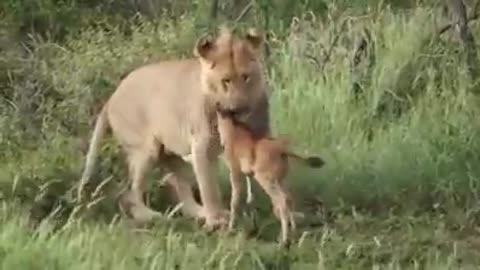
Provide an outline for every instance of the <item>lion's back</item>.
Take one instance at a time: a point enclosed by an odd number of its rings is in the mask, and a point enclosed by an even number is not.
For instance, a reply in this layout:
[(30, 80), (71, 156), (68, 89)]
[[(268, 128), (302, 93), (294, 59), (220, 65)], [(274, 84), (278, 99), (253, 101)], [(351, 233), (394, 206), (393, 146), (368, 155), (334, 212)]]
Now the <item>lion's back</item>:
[(187, 59), (183, 60), (171, 60), (145, 65), (134, 70), (122, 80), (108, 102), (108, 113), (111, 124), (117, 133), (124, 133), (120, 136), (139, 143), (147, 137), (153, 137), (168, 146), (171, 151), (178, 152), (184, 152), (189, 150), (189, 132), (191, 119), (190, 115), (192, 111), (197, 110), (203, 104), (197, 100), (202, 97), (198, 86), (199, 66), (195, 59)]

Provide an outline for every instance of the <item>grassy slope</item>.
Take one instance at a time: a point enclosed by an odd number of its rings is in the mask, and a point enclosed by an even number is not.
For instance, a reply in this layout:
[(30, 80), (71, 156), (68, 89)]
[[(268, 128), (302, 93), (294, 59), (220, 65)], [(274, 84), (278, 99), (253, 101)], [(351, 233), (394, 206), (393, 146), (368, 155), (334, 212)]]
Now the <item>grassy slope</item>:
[[(3, 208), (0, 232), (0, 264), (4, 269), (73, 268), (145, 269), (149, 268), (187, 269), (201, 265), (208, 269), (236, 267), (240, 269), (331, 269), (408, 269), (472, 269), (478, 262), (477, 197), (479, 151), (476, 97), (469, 93), (469, 80), (460, 54), (455, 52), (455, 40), (432, 39), (436, 11), (418, 8), (407, 14), (385, 10), (347, 23), (327, 65), (322, 70), (307, 61), (305, 54), (321, 59), (323, 46), (328, 49), (342, 22), (303, 22), (293, 38), (275, 42), (271, 72), (272, 110), (275, 132), (289, 134), (300, 148), (319, 153), (327, 160), (327, 166), (318, 172), (295, 168), (290, 179), (300, 203), (304, 200), (317, 211), (320, 205), (311, 205), (316, 197), (322, 198), (332, 217), (326, 226), (311, 229), (302, 243), (284, 257), (271, 241), (278, 230), (278, 224), (264, 221), (258, 240), (245, 241), (239, 236), (208, 236), (179, 219), (172, 223), (158, 224), (151, 233), (135, 235), (119, 224), (109, 227), (101, 220), (76, 223), (61, 233), (49, 234), (49, 221), (35, 233), (27, 226), (27, 213), (20, 217), (8, 205)], [(13, 66), (6, 88), (13, 98), (2, 109), (0, 184), (3, 196), (10, 200), (17, 197), (25, 205), (44, 213), (54, 207), (50, 203), (72, 186), (82, 166), (79, 143), (91, 127), (91, 108), (108, 97), (122, 73), (143, 63), (173, 55), (188, 55), (195, 36), (194, 20), (182, 19), (176, 24), (161, 21), (158, 26), (147, 23), (133, 29), (132, 37), (126, 37), (117, 29), (83, 29), (80, 34), (72, 35), (62, 44), (37, 40), (28, 55), (12, 47), (4, 61)], [(348, 66), (355, 39), (364, 26), (369, 28), (375, 41), (375, 65), (360, 79), (366, 90), (362, 99), (354, 100), (351, 90), (353, 79)], [(111, 178), (113, 183), (121, 181), (125, 172), (111, 143), (106, 145), (100, 164), (98, 181)], [(91, 210), (91, 215), (100, 214), (109, 220), (115, 211), (111, 197), (116, 185), (107, 185), (105, 193), (108, 197)], [(69, 212), (68, 192), (61, 202)], [(400, 117), (388, 109), (403, 107)], [(385, 104), (387, 110), (378, 115), (378, 104)], [(259, 201), (265, 202), (265, 195), (259, 194)], [(259, 204), (268, 210), (268, 203)]]

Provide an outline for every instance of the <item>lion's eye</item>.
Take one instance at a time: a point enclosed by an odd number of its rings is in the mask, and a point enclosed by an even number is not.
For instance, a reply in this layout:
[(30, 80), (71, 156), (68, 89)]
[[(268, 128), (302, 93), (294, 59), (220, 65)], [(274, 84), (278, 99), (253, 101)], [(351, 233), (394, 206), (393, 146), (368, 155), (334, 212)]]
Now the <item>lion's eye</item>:
[(231, 82), (232, 81), (228, 78), (224, 78), (220, 81), (222, 82), (223, 89), (226, 93), (227, 92), (229, 87), (228, 87)]
[(226, 78), (222, 79), (222, 84), (225, 86), (229, 84), (230, 84), (231, 80), (229, 78)]
[(244, 74), (243, 73), (242, 78), (245, 83), (248, 83), (250, 80), (250, 76), (248, 74)]

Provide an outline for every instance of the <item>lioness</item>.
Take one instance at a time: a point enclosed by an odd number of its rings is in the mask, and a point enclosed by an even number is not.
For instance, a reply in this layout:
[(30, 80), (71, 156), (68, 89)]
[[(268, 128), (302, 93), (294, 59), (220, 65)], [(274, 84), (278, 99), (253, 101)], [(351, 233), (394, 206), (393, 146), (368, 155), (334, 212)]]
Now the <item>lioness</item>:
[[(291, 230), (295, 230), (296, 225), (291, 210), (291, 199), (288, 191), (284, 183), (284, 179), (288, 171), (288, 158), (293, 158), (313, 168), (319, 168), (324, 165), (324, 161), (319, 157), (302, 157), (288, 150), (288, 143), (287, 139), (273, 138), (263, 135), (257, 135), (252, 132), (249, 127), (233, 118), (230, 112), (223, 110), (220, 107), (217, 113), (218, 119), (218, 127), (220, 135), (221, 143), (224, 147), (224, 159), (230, 172), (231, 194), (229, 230), (233, 229), (237, 214), (242, 186), (241, 173), (246, 174), (248, 183), (250, 181), (249, 176), (253, 176), (259, 184), (270, 197), (273, 207), (275, 216), (281, 221), (281, 240), (282, 244), (286, 244), (288, 239), (288, 228), (290, 224)], [(249, 197), (251, 197), (250, 192), (248, 189)]]
[[(266, 134), (270, 133), (268, 94), (259, 57), (262, 38), (256, 30), (252, 28), (243, 38), (235, 35), (224, 25), (216, 38), (200, 38), (193, 49), (195, 58), (189, 59), (165, 61), (140, 67), (126, 76), (104, 106), (98, 116), (89, 147), (84, 171), (81, 178), (77, 196), (79, 201), (82, 196), (82, 188), (91, 176), (101, 139), (109, 125), (115, 137), (120, 143), (127, 156), (132, 193), (138, 207), (148, 208), (153, 217), (157, 213), (147, 207), (143, 201), (144, 183), (144, 175), (154, 162), (161, 163), (169, 172), (164, 180), (172, 185), (183, 205), (182, 213), (197, 218), (205, 218), (206, 226), (224, 225), (227, 221), (226, 211), (220, 201), (220, 194), (214, 171), (221, 150), (217, 127), (216, 104), (234, 113), (237, 119), (245, 123), (258, 134)], [(192, 167), (198, 184), (203, 207), (194, 201), (190, 178), (184, 169), (192, 168), (180, 157), (192, 154)], [(161, 159), (161, 147), (173, 154), (173, 158)]]

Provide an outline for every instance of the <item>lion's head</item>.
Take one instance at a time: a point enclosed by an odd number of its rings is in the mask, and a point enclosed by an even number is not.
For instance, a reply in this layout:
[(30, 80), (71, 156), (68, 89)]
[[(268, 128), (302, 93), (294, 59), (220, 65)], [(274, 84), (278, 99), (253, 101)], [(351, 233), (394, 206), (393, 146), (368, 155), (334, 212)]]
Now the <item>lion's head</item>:
[(238, 114), (249, 113), (259, 99), (264, 98), (266, 89), (261, 64), (259, 60), (260, 46), (262, 42), (262, 36), (254, 29), (249, 30), (244, 37), (235, 37), (227, 27), (223, 26), (220, 29), (220, 34), (216, 39), (206, 38), (199, 39), (194, 49), (194, 54), (200, 61), (202, 70), (201, 74), (202, 90), (214, 101), (220, 110), (224, 110), (234, 114)]

